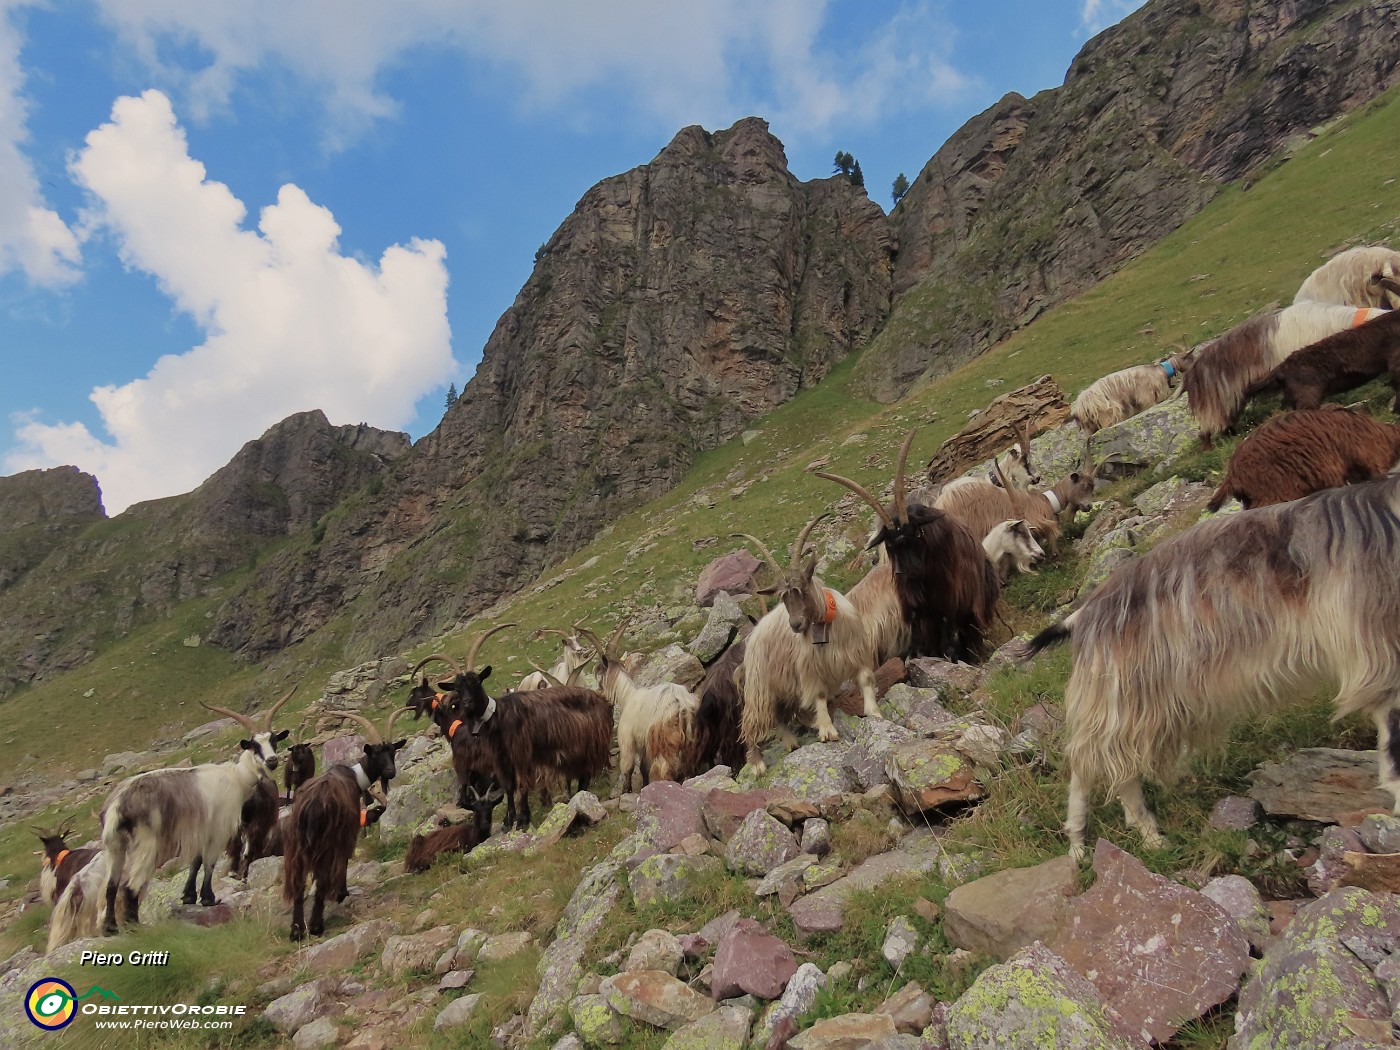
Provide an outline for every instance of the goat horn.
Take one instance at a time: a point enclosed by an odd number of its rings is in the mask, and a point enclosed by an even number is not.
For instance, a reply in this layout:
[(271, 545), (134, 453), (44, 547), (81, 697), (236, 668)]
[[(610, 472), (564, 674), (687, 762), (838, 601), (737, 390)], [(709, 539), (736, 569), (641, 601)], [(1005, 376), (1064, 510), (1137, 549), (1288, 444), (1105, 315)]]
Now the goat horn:
[(784, 574), (769, 548), (753, 535), (745, 533), (731, 533), (731, 538), (744, 538), (754, 544), (761, 552), (774, 573), (781, 578)]
[(200, 698), (199, 703), (208, 710), (233, 719), (238, 722), (249, 732), (250, 736), (255, 736), (260, 730), (250, 717), (244, 714), (214, 705), (207, 704)]
[(918, 427), (910, 429), (901, 447), (896, 467), (893, 496), (896, 522), (902, 525), (908, 522), (907, 503), (905, 489), (905, 473), (909, 452)]
[(414, 708), (406, 706), (396, 710), (390, 714), (384, 732), (384, 738), (385, 742), (392, 740), (393, 727), (400, 716), (407, 712), (412, 712)]
[(492, 628), (480, 634), (473, 642), (464, 662), (467, 669), (475, 671), (475, 660), (483, 643), (492, 635), (505, 629), (518, 626), (514, 623), (505, 623)]
[(270, 733), (272, 730), (272, 722), (277, 713), (291, 698), (299, 686), (292, 686), (263, 716), (262, 723), (262, 731)]
[(888, 528), (893, 528), (894, 524), (883, 505), (875, 499), (869, 491), (855, 482), (842, 476), (822, 471), (814, 471), (815, 476), (834, 482), (845, 487), (866, 501), (876, 512), (884, 526)]
[(553, 686), (560, 686), (562, 683), (549, 671), (542, 667), (534, 661), (530, 661), (530, 664), (534, 670), (543, 676), (545, 680)]
[(580, 627), (578, 632), (587, 637), (591, 642), (596, 652), (603, 653), (604, 651), (603, 645), (598, 637), (591, 629)]
[(364, 728), (367, 741), (373, 744), (383, 743), (378, 729), (365, 717), (353, 712), (333, 710), (325, 712), (329, 716), (353, 720), (360, 723)]
[(806, 550), (806, 541), (813, 528), (830, 513), (824, 511), (808, 522), (799, 535), (792, 548), (792, 567), (794, 571), (798, 569)]
[(554, 634), (566, 639), (571, 637), (570, 633), (559, 629), (541, 628), (535, 632), (535, 638), (537, 639), (545, 634)]
[(435, 653), (423, 658), (410, 672), (410, 677), (418, 673), (418, 671), (431, 662), (443, 662), (450, 666), (459, 677), (463, 672), (461, 666), (452, 658), (445, 654), (439, 653)]
[(614, 648), (621, 638), (625, 630), (631, 621), (631, 617), (627, 617), (620, 621), (607, 643), (605, 653), (609, 659), (617, 659)]

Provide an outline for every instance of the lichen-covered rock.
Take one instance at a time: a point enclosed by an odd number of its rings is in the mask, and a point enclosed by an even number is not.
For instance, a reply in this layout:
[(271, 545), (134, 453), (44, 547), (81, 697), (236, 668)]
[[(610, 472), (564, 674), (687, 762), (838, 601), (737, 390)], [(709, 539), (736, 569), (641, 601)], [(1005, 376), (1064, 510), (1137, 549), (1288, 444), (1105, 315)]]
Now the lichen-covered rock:
[(897, 1034), (893, 1019), (886, 1014), (871, 1014), (849, 1013), (821, 1020), (788, 1041), (786, 1045), (794, 1050), (851, 1050)]
[(583, 974), (582, 959), (592, 940), (607, 922), (620, 902), (623, 890), (621, 861), (610, 858), (588, 870), (578, 884), (555, 929), (555, 938), (545, 951), (539, 964), (540, 986), (527, 1014), (526, 1030), (532, 1038), (546, 1038), (557, 1031), (567, 1003), (574, 993)]
[(1214, 901), (1152, 872), (1133, 856), (1101, 838), (1095, 848), (1093, 862), (1096, 880), (1092, 888), (1072, 901), (1069, 920), (1046, 946), (1091, 980), (1107, 1004), (1122, 1018), (1124, 1029), (1148, 1040), (1166, 1041), (1184, 1024), (1233, 996), (1250, 961), (1249, 943), (1236, 922)]
[(628, 881), (634, 903), (637, 907), (689, 899), (693, 894), (693, 887), (696, 882), (723, 870), (724, 862), (711, 855), (690, 856), (675, 854), (656, 854), (646, 859), (629, 874)]
[(1389, 1041), (1392, 1018), (1391, 1004), (1400, 990), (1400, 979), (1391, 955), (1400, 938), (1400, 906), (1395, 895), (1347, 887), (1330, 893), (1302, 908), (1279, 938), (1269, 948), (1262, 963), (1240, 993), (1231, 1050), (1284, 1047), (1290, 1050), (1330, 1050), (1367, 1031), (1383, 1032), (1385, 1038), (1366, 1045)]
[(1238, 924), (1256, 951), (1261, 951), (1271, 940), (1269, 914), (1258, 889), (1247, 879), (1239, 875), (1227, 875), (1212, 879), (1199, 891), (1205, 896), (1219, 904)]
[(663, 1046), (661, 1050), (742, 1050), (747, 1043), (752, 1022), (752, 1012), (747, 1007), (727, 1003), (722, 1005), (717, 1010), (675, 1031)]
[(831, 834), (829, 821), (821, 818), (812, 818), (803, 823), (800, 844), (801, 852), (812, 854), (819, 857), (824, 857), (831, 849)]
[(582, 791), (577, 793), (566, 803), (557, 803), (534, 831), (535, 841), (527, 850), (527, 855), (533, 855), (543, 848), (553, 845), (566, 836), (599, 823), (607, 817), (607, 811), (600, 800), (592, 792)]
[(359, 960), (380, 948), (386, 938), (392, 934), (395, 926), (387, 920), (377, 919), (358, 924), (344, 933), (314, 945), (304, 951), (298, 961), (307, 969), (316, 974), (329, 974), (348, 970)]
[(380, 962), (381, 969), (391, 977), (400, 977), (416, 972), (431, 973), (437, 960), (445, 949), (456, 941), (457, 934), (455, 928), (448, 926), (440, 926), (420, 934), (404, 936), (391, 936), (386, 939)]
[(702, 808), (702, 815), (710, 836), (721, 842), (727, 842), (751, 813), (756, 810), (764, 810), (775, 794), (771, 790), (733, 791), (717, 787), (706, 792)]
[(694, 655), (678, 644), (670, 644), (652, 654), (634, 676), (637, 684), (642, 687), (646, 687), (668, 683), (678, 684), (693, 691), (704, 677), (705, 667)]
[(1307, 870), (1308, 889), (1316, 896), (1322, 896), (1335, 887), (1340, 879), (1350, 870), (1344, 860), (1346, 852), (1365, 852), (1364, 846), (1358, 833), (1353, 828), (1332, 827), (1325, 828), (1319, 842), (1319, 857)]
[(1241, 796), (1227, 796), (1217, 801), (1213, 807), (1208, 822), (1209, 827), (1219, 830), (1247, 830), (1257, 825), (1262, 815), (1262, 808), (1256, 800)]
[(970, 695), (980, 683), (983, 672), (982, 668), (974, 665), (933, 658), (922, 657), (906, 660), (907, 683), (913, 688), (935, 690), (941, 700), (959, 699)]
[(949, 1050), (1114, 1050), (1139, 1050), (1141, 1044), (1124, 1033), (1092, 984), (1038, 941), (1023, 949), (1005, 963), (989, 967), (952, 1006), (946, 1019)]
[(454, 1000), (438, 1014), (434, 1022), (434, 1030), (443, 1030), (458, 1027), (468, 1022), (472, 1017), (482, 997), (482, 994), (470, 994), (458, 998)]
[(714, 595), (711, 610), (704, 626), (689, 645), (689, 652), (703, 664), (708, 666), (726, 649), (745, 620), (744, 613), (736, 601), (726, 591), (720, 591)]
[(1385, 854), (1400, 852), (1400, 819), (1390, 814), (1373, 814), (1366, 817), (1355, 829), (1366, 850), (1372, 853)]
[(770, 778), (771, 788), (785, 790), (801, 799), (815, 803), (843, 794), (854, 789), (855, 783), (845, 768), (846, 742), (809, 744), (799, 748), (785, 756), (773, 766)]
[(914, 732), (896, 722), (886, 719), (843, 718), (838, 727), (843, 739), (850, 739), (850, 744), (845, 754), (845, 769), (854, 779), (859, 789), (864, 790), (889, 782), (887, 766), (889, 756), (897, 746), (916, 739)]
[(683, 957), (683, 949), (677, 938), (667, 930), (654, 929), (645, 932), (632, 948), (623, 967), (625, 971), (657, 970), (676, 975)]
[(898, 875), (927, 872), (936, 867), (940, 851), (935, 842), (910, 842), (895, 850), (869, 857), (847, 875), (795, 901), (788, 909), (798, 931), (803, 935), (840, 930), (844, 922), (844, 905), (851, 894), (859, 890), (873, 890), (887, 880)]
[(899, 1032), (905, 1034), (915, 1034), (923, 1031), (932, 1021), (936, 1001), (917, 983), (911, 981), (884, 1002), (876, 1012), (890, 1016)]
[(1061, 926), (1069, 914), (1071, 897), (1077, 890), (1077, 864), (1065, 855), (1032, 867), (1007, 869), (959, 886), (949, 894), (944, 907), (943, 930), (950, 942), (955, 946), (1003, 960), (1035, 940), (1045, 940)]
[(740, 918), (721, 939), (716, 950), (711, 979), (711, 993), (715, 1000), (731, 999), (746, 993), (767, 1000), (778, 998), (798, 968), (792, 949), (752, 919)]
[(779, 865), (763, 877), (754, 891), (755, 897), (777, 895), (781, 904), (787, 906), (805, 889), (804, 878), (805, 872), (818, 860), (814, 854), (802, 853), (790, 861)]
[(896, 747), (888, 758), (887, 772), (901, 806), (910, 812), (922, 812), (953, 802), (971, 801), (983, 796), (984, 790), (972, 765), (952, 747), (935, 741), (917, 740)]
[(761, 1015), (754, 1029), (754, 1042), (758, 1045), (766, 1045), (779, 1024), (784, 1021), (790, 1021), (808, 1012), (815, 1003), (817, 995), (827, 984), (828, 980), (819, 967), (812, 963), (803, 963), (790, 978), (779, 1000), (771, 1004)]
[(731, 870), (747, 875), (761, 877), (798, 856), (800, 849), (796, 838), (788, 827), (762, 809), (755, 809), (746, 816), (730, 839), (725, 854), (726, 863)]
[(904, 962), (918, 947), (919, 935), (908, 916), (897, 916), (888, 926), (881, 950), (882, 955), (892, 968), (898, 971)]
[(1129, 419), (1099, 432), (1095, 438), (1095, 457), (1100, 461), (1116, 454), (1125, 460), (1169, 466), (1194, 447), (1198, 428), (1185, 397), (1166, 400)]
[(707, 833), (702, 812), (704, 798), (702, 794), (668, 781), (656, 781), (646, 785), (638, 795), (635, 812), (638, 840), (638, 851), (665, 852), (690, 835)]
[(620, 1015), (609, 1006), (600, 993), (576, 995), (569, 1003), (569, 1013), (575, 1030), (587, 1047), (592, 1048), (621, 1044), (625, 1034), (624, 1024)]
[(671, 975), (658, 971), (643, 971), (634, 973), (621, 973), (604, 979), (600, 986), (600, 994), (610, 1007), (618, 1013), (652, 1025), (674, 1031), (715, 1010), (714, 1003)]
[(513, 957), (525, 951), (534, 944), (534, 936), (529, 931), (511, 931), (489, 937), (478, 951), (477, 960), (483, 963), (492, 963)]
[(280, 1033), (293, 1034), (310, 1022), (336, 1009), (335, 991), (337, 982), (330, 978), (317, 978), (270, 1002), (264, 1012), (264, 1016)]

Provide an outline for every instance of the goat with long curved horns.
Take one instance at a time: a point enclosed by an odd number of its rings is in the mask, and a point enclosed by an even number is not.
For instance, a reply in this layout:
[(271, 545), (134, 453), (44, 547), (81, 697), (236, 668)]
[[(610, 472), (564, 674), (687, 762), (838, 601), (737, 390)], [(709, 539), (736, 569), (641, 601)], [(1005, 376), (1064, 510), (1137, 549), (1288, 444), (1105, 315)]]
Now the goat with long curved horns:
[[(238, 832), (230, 838), (225, 851), (230, 859), (230, 873), (246, 881), (249, 866), (253, 860), (265, 856), (267, 839), (277, 822), (280, 803), (274, 782), (270, 778), (259, 783), (254, 793), (243, 805)], [(238, 721), (256, 741), (263, 734), (274, 748), (289, 735), (289, 731), (273, 733), (272, 720), (297, 690), (295, 685), (262, 715), (260, 722), (240, 713), (200, 701), (205, 708)], [(194, 903), (194, 885), (198, 866), (192, 867), (184, 896), (184, 903)], [(206, 894), (212, 899), (212, 893), (208, 886), (213, 864), (210, 860), (206, 874)], [(211, 900), (202, 900), (207, 905)]]
[[(365, 728), (364, 756), (354, 765), (336, 764), (302, 787), (283, 826), (284, 842), (283, 894), (293, 909), (290, 937), (295, 941), (324, 932), (324, 906), (327, 895), (341, 903), (348, 894), (347, 869), (364, 819), (363, 800), (384, 801), (383, 794), (396, 774), (395, 754), (407, 743), (406, 739), (391, 741), (395, 721), (412, 708), (403, 707), (389, 715), (383, 734), (367, 718), (352, 712), (333, 711), (328, 714), (358, 722)], [(309, 926), (304, 919), (304, 899), (308, 877), (315, 880), (315, 894)]]
[(826, 587), (814, 576), (816, 559), (806, 551), (807, 539), (825, 513), (809, 521), (792, 545), (790, 567), (784, 570), (764, 543), (750, 534), (736, 534), (757, 546), (774, 575), (774, 581), (758, 592), (780, 596), (781, 603), (759, 621), (747, 640), (744, 661), (734, 675), (744, 697), (740, 733), (746, 749), (746, 761), (760, 774), (766, 769), (761, 750), (771, 733), (778, 731), (789, 746), (796, 742), (786, 724), (792, 714), (814, 715), (821, 741), (839, 739), (829, 713), (829, 700), (847, 679), (856, 678), (862, 693), (864, 716), (880, 718), (875, 695), (875, 648), (870, 632), (852, 603), (839, 592)]
[(869, 628), (879, 660), (910, 654), (976, 662), (986, 654), (986, 637), (993, 624), (1001, 583), (978, 538), (955, 516), (919, 502), (909, 503), (905, 490), (905, 469), (916, 430), (911, 428), (900, 449), (895, 470), (892, 506), (886, 507), (863, 486), (843, 476), (817, 471), (816, 476), (840, 484), (864, 500), (876, 513), (881, 524), (868, 546), (883, 545), (889, 557), (852, 588), (847, 596)]

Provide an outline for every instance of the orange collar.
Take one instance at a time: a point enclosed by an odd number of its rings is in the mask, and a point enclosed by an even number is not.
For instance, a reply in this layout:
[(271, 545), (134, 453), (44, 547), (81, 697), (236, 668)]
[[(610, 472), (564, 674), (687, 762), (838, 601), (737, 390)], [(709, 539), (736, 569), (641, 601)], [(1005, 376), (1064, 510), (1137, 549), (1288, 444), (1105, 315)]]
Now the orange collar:
[(368, 813), (367, 809), (363, 808), (360, 811), (359, 823), (362, 828), (367, 826), (367, 819)]
[(1355, 328), (1367, 322), (1370, 316), (1371, 308), (1358, 308), (1353, 317), (1351, 327)]
[(451, 739), (453, 738), (457, 729), (464, 723), (459, 719), (452, 722), (447, 731), (447, 736)]
[(828, 589), (824, 589), (825, 605), (825, 614), (824, 619), (820, 622), (829, 623), (833, 622), (837, 614), (837, 606), (835, 593)]
[(430, 710), (436, 711), (440, 701), (445, 700), (445, 694), (436, 693), (432, 701)]
[(69, 849), (62, 849), (52, 861), (46, 856), (44, 859), (44, 866), (51, 866), (56, 870), (70, 853)]

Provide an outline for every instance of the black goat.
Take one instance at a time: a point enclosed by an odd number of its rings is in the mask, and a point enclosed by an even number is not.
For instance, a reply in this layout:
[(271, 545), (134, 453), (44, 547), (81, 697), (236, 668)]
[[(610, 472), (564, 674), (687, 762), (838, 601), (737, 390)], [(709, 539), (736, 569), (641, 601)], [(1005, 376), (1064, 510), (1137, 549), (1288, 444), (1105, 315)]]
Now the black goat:
[(101, 852), (99, 848), (82, 847), (70, 850), (65, 841), (72, 832), (71, 820), (66, 820), (53, 830), (30, 827), (41, 841), (43, 858), (40, 876), (40, 893), (45, 903), (52, 906), (62, 894), (70, 880), (95, 856)]

